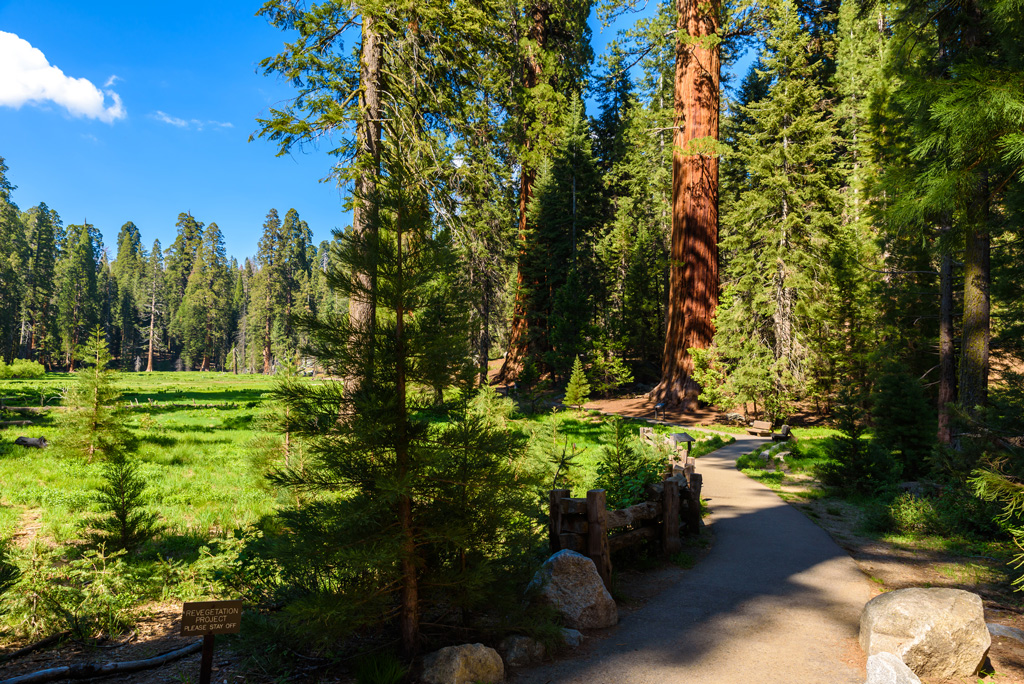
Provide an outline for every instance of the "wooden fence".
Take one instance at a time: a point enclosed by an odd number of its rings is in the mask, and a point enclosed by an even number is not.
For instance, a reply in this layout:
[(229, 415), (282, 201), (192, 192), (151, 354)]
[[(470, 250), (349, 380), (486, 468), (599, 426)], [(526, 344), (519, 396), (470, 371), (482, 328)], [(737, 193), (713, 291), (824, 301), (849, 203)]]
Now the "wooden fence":
[[(647, 500), (625, 509), (607, 511), (605, 489), (588, 490), (586, 498), (571, 498), (569, 490), (559, 489), (550, 491), (549, 542), (552, 553), (565, 549), (574, 550), (592, 559), (606, 587), (610, 587), (611, 569), (611, 553), (636, 544), (645, 539), (659, 539), (665, 556), (681, 550), (680, 531), (681, 521), (687, 533), (698, 534), (701, 523), (700, 500), (702, 476), (696, 473), (694, 459), (686, 457), (682, 465), (672, 465), (671, 475), (658, 484), (647, 486)], [(612, 530), (622, 531), (609, 535)]]

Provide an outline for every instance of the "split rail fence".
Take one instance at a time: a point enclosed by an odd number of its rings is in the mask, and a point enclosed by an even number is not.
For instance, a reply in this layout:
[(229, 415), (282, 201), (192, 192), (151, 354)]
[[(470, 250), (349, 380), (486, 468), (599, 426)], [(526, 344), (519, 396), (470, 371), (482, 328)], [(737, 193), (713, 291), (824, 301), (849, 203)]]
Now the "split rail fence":
[[(569, 489), (550, 490), (549, 541), (551, 553), (566, 549), (576, 551), (592, 559), (606, 587), (610, 587), (611, 571), (611, 554), (647, 539), (659, 539), (663, 555), (672, 555), (681, 549), (680, 530), (682, 525), (688, 534), (699, 534), (701, 523), (700, 498), (703, 477), (695, 471), (695, 459), (683, 456), (682, 465), (672, 464), (670, 472), (661, 483), (647, 486), (647, 500), (624, 509), (607, 511), (605, 489), (588, 490), (586, 498), (571, 498)], [(612, 530), (622, 531), (609, 535)]]

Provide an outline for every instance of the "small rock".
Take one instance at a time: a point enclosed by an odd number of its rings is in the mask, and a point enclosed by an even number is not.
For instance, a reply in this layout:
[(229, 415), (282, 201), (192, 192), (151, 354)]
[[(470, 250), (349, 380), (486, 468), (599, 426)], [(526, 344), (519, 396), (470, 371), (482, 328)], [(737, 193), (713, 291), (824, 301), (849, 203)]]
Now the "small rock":
[(529, 588), (539, 587), (542, 599), (552, 605), (564, 620), (566, 626), (576, 629), (604, 628), (615, 625), (618, 620), (616, 603), (604, 585), (592, 560), (574, 551), (562, 550), (551, 556), (542, 566), (533, 579)]
[(578, 648), (582, 643), (584, 637), (582, 633), (577, 630), (569, 628), (562, 628), (562, 638), (565, 645), (570, 648)]
[(421, 680), (428, 684), (473, 684), (477, 683), (494, 684), (502, 681), (504, 677), (504, 666), (500, 655), (493, 649), (478, 643), (443, 648), (424, 657)]
[(867, 661), (867, 684), (921, 684), (921, 680), (914, 673), (897, 655), (887, 652), (880, 652), (870, 656)]
[(994, 623), (987, 623), (987, 629), (992, 636), (998, 636), (1011, 638), (1024, 643), (1024, 630), (1015, 627)]
[(991, 643), (991, 637), (985, 623), (981, 598), (976, 594), (960, 590), (940, 588), (909, 588), (881, 594), (866, 604), (860, 622), (860, 644), (868, 656), (881, 652), (894, 653), (919, 676), (940, 679), (974, 676), (982, 666)]
[(512, 635), (503, 640), (498, 649), (505, 654), (505, 663), (511, 667), (524, 667), (542, 661), (546, 652), (545, 646), (539, 641), (523, 635)]

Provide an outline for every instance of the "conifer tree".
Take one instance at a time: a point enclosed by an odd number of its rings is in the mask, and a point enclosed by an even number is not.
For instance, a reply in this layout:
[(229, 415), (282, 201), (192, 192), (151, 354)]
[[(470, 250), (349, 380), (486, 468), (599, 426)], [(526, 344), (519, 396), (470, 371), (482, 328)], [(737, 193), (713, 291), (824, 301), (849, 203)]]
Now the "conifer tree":
[(59, 244), (63, 241), (62, 228), (58, 214), (47, 207), (45, 202), (27, 212), (24, 222), (30, 255), (27, 267), (27, 289), (22, 319), (27, 329), (27, 357), (48, 363), (52, 361), (50, 354), (56, 351), (53, 339), (56, 333), (56, 279)]
[(16, 187), (8, 181), (6, 174), (8, 167), (0, 156), (0, 294), (0, 360), (9, 361), (13, 358), (20, 340), (19, 331), (20, 316), (25, 287), (24, 276), (24, 267), (28, 257), (28, 246), (25, 240), (25, 232), (18, 209), (11, 198), (11, 193)]
[(263, 233), (259, 242), (259, 251), (255, 261), (255, 269), (252, 279), (248, 313), (249, 317), (248, 329), (253, 339), (253, 353), (260, 355), (263, 374), (273, 373), (273, 363), (276, 351), (273, 344), (275, 324), (279, 323), (281, 306), (284, 299), (284, 239), (281, 222), (277, 210), (272, 208), (268, 213), (263, 226)]
[(597, 282), (589, 265), (593, 262), (593, 242), (603, 214), (602, 185), (592, 153), (587, 123), (582, 112), (582, 103), (577, 100), (567, 113), (561, 139), (554, 145), (550, 158), (538, 171), (524, 246), (519, 258), (519, 272), (524, 277), (516, 299), (527, 321), (529, 348), (533, 357), (540, 359), (558, 376), (564, 378), (569, 371), (572, 357), (585, 350), (588, 328), (593, 323), (593, 304)]
[(89, 224), (67, 226), (66, 245), (62, 251), (62, 259), (58, 266), (58, 310), (57, 321), (65, 363), (69, 370), (74, 370), (74, 363), (79, 346), (84, 343), (91, 329), (99, 320), (97, 281), (100, 247), (94, 239), (94, 227)]
[(211, 222), (205, 229), (202, 240), (193, 263), (193, 269), (173, 326), (176, 333), (183, 345), (183, 354), (193, 366), (198, 362), (199, 370), (205, 371), (220, 362), (226, 350), (229, 316), (230, 315), (227, 265), (222, 233), (216, 223)]
[(112, 265), (112, 271), (117, 285), (118, 297), (115, 307), (115, 328), (121, 369), (125, 370), (131, 367), (132, 362), (140, 350), (139, 322), (140, 316), (139, 298), (141, 285), (146, 263), (146, 257), (141, 242), (141, 234), (133, 222), (129, 221), (121, 226), (117, 241), (117, 256)]
[(582, 406), (588, 401), (589, 397), (590, 388), (587, 382), (583, 367), (578, 355), (574, 361), (571, 374), (566, 388), (563, 403), (582, 409)]
[(99, 487), (96, 497), (99, 513), (87, 522), (90, 541), (95, 544), (103, 544), (108, 551), (121, 550), (131, 551), (154, 536), (157, 530), (157, 514), (147, 510), (145, 492), (147, 484), (139, 473), (138, 467), (127, 453), (121, 452), (112, 456), (104, 466), (104, 483)]
[[(459, 220), (444, 204), (450, 195), (434, 189), (443, 186), (452, 165), (440, 126), (450, 114), (444, 86), (467, 77), (476, 54), (459, 33), (477, 10), (460, 4), (430, 6), (430, 12), (400, 10), (394, 20), (382, 24), (387, 84), (382, 89), (381, 175), (377, 186), (379, 230), (347, 232), (335, 252), (339, 261), (329, 274), (329, 283), (350, 300), (365, 300), (372, 286), (377, 316), (370, 335), (361, 321), (343, 315), (321, 320), (310, 332), (317, 358), (330, 372), (356, 382), (328, 382), (281, 390), (309, 444), (313, 462), (307, 474), (281, 471), (276, 482), (317, 495), (308, 504), (281, 512), (290, 534), (279, 542), (283, 577), (308, 597), (291, 603), (285, 614), (317, 627), (320, 638), (382, 622), (394, 625), (407, 654), (417, 651), (421, 619), (444, 605), (449, 619), (468, 619), (471, 611), (491, 602), (503, 570), (509, 569), (507, 549), (520, 548), (533, 533), (525, 513), (526, 493), (511, 473), (523, 438), (488, 426), (461, 409), (446, 423), (430, 423), (422, 418), (410, 387), (431, 341), (420, 315), (431, 290), (452, 258), (452, 233), (440, 220)], [(369, 279), (352, 278), (353, 273), (369, 274)]]
[(790, 1), (778, 5), (771, 20), (771, 31), (762, 60), (771, 83), (767, 96), (745, 108), (752, 121), (741, 137), (739, 154), (747, 170), (747, 182), (724, 224), (728, 232), (721, 246), (729, 258), (725, 294), (717, 321), (717, 345), (729, 368), (741, 396), (757, 395), (775, 411), (781, 410), (790, 396), (805, 387), (813, 346), (808, 343), (814, 326), (823, 314), (821, 303), (831, 284), (828, 247), (839, 203), (831, 162), (835, 143), (834, 122), (824, 117), (819, 106), (824, 97), (815, 77), (816, 67), (807, 60), (807, 37), (794, 4)]
[(147, 349), (147, 359), (146, 372), (152, 372), (154, 352), (158, 339), (158, 334), (161, 327), (162, 316), (165, 310), (164, 305), (164, 297), (165, 293), (163, 263), (163, 252), (159, 240), (155, 240), (146, 265), (141, 287), (145, 301), (144, 317), (148, 322), (146, 339)]
[(121, 458), (135, 447), (133, 436), (124, 426), (123, 410), (116, 405), (122, 393), (115, 387), (116, 374), (108, 368), (111, 358), (101, 325), (95, 325), (86, 341), (76, 352), (76, 358), (87, 365), (76, 372), (74, 384), (67, 389), (64, 398), (64, 406), (68, 409), (59, 415), (60, 440), (59, 446), (66, 454), (84, 456), (90, 461), (97, 456), (106, 460)]
[(165, 254), (165, 301), (167, 305), (167, 317), (165, 322), (170, 327), (176, 317), (178, 308), (182, 303), (198, 250), (202, 240), (204, 224), (198, 221), (188, 212), (181, 212), (176, 223), (177, 233), (175, 239)]
[(671, 218), (668, 210), (671, 199), (671, 139), (667, 140), (663, 129), (671, 126), (668, 109), (659, 109), (655, 102), (645, 107), (638, 101), (626, 109), (623, 134), (625, 150), (623, 157), (604, 178), (608, 194), (612, 196), (612, 216), (604, 227), (596, 247), (599, 269), (604, 275), (604, 299), (600, 308), (600, 323), (605, 334), (600, 344), (601, 352), (612, 351), (631, 361), (638, 378), (650, 383), (659, 379), (663, 341), (662, 323), (665, 311), (665, 270), (667, 266), (667, 242), (670, 231)]

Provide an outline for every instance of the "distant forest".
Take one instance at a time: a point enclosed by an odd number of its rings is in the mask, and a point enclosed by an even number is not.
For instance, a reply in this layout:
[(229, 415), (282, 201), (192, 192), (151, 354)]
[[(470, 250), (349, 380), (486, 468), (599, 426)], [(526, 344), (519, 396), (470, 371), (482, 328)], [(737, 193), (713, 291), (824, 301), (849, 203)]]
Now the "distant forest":
[(301, 315), (332, 311), (339, 307), (323, 279), (329, 255), (329, 242), (314, 246), (310, 229), (293, 208), (281, 218), (275, 208), (267, 213), (257, 255), (240, 262), (226, 255), (223, 236), (216, 223), (205, 224), (188, 213), (179, 214), (175, 240), (166, 250), (157, 239), (147, 250), (138, 226), (129, 221), (119, 229), (115, 252), (107, 248), (98, 229), (89, 223), (67, 225), (44, 203), (20, 213), (8, 199), (12, 186), (5, 178), (6, 167), (0, 157), (1, 206), (7, 250), (4, 255), (7, 276), (0, 316), (4, 361), (19, 358), (37, 360), (51, 370), (75, 369), (77, 351), (97, 324), (101, 326), (117, 365), (124, 371), (171, 370), (220, 370), (271, 373), (282, 360), (295, 364), (302, 341), (296, 319)]

